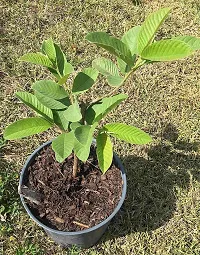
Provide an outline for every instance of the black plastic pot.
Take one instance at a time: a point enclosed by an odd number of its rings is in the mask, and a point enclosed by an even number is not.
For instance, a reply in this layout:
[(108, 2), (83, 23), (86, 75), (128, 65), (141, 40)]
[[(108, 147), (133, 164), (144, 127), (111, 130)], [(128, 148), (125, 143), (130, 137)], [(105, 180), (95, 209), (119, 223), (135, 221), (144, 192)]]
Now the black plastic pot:
[[(114, 154), (114, 159), (116, 163), (120, 169), (123, 183), (123, 186), (121, 198), (117, 206), (111, 215), (102, 222), (95, 226), (85, 230), (74, 232), (68, 232), (56, 230), (49, 227), (45, 225), (36, 218), (31, 210), (26, 203), (22, 195), (20, 195), (21, 200), (24, 207), (28, 214), (38, 225), (42, 227), (51, 238), (57, 243), (63, 246), (68, 247), (74, 245), (84, 248), (88, 248), (94, 245), (101, 237), (105, 231), (111, 220), (114, 217), (121, 207), (124, 201), (126, 194), (127, 185), (125, 172), (122, 164), (119, 158)], [(19, 183), (20, 186), (26, 183), (28, 173), (28, 169), (31, 164), (35, 158), (37, 154), (43, 147), (51, 144), (51, 141), (45, 143), (34, 151), (27, 160), (22, 170)]]

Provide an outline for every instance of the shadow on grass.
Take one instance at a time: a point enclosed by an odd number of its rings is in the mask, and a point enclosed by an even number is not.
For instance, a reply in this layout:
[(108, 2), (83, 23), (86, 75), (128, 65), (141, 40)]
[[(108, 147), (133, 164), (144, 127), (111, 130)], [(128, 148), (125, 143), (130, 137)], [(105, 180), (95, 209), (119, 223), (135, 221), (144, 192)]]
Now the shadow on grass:
[(134, 4), (133, 5), (137, 6), (142, 4), (142, 1), (140, 0), (132, 0), (130, 1)]
[[(104, 236), (101, 241), (102, 243), (106, 241), (120, 236), (124, 236), (133, 232), (144, 232), (154, 230), (162, 226), (172, 218), (176, 208), (176, 187), (180, 187), (184, 189), (188, 189), (190, 182), (190, 175), (192, 175), (194, 179), (200, 181), (200, 157), (188, 152), (189, 151), (197, 151), (197, 144), (193, 144), (184, 142), (175, 142), (170, 145), (163, 143), (160, 144), (151, 148), (148, 152), (149, 160), (139, 157), (129, 156), (122, 159), (127, 175), (127, 183), (128, 187), (126, 200), (121, 210), (113, 220), (109, 227), (109, 231)], [(181, 151), (176, 149), (181, 147)]]

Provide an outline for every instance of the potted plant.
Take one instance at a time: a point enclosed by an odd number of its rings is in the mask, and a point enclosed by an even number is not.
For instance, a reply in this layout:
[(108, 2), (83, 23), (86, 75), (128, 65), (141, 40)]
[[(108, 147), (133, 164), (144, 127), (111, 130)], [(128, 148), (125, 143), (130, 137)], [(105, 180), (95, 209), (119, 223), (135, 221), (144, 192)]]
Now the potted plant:
[[(110, 137), (115, 137), (132, 144), (146, 144), (152, 140), (148, 134), (138, 128), (121, 123), (110, 123), (102, 125), (102, 119), (123, 101), (127, 99), (127, 95), (117, 93), (118, 89), (122, 86), (134, 71), (146, 64), (161, 61), (170, 61), (179, 59), (189, 56), (196, 50), (200, 48), (200, 39), (190, 36), (180, 36), (155, 42), (155, 34), (170, 12), (170, 8), (163, 8), (149, 15), (142, 25), (134, 27), (124, 34), (121, 40), (102, 32), (89, 33), (85, 38), (90, 42), (105, 49), (116, 57), (118, 66), (110, 59), (102, 58), (95, 59), (92, 63), (92, 67), (86, 68), (76, 74), (71, 85), (68, 78), (75, 71), (60, 47), (50, 39), (43, 42), (40, 53), (27, 53), (19, 60), (45, 66), (51, 73), (56, 80), (43, 80), (37, 81), (32, 85), (33, 93), (23, 92), (17, 92), (16, 96), (24, 103), (36, 112), (37, 116), (20, 120), (10, 125), (5, 129), (4, 136), (6, 140), (18, 139), (39, 133), (56, 126), (60, 130), (60, 134), (54, 139), (44, 144), (33, 152), (24, 165), (20, 178), (19, 191), (22, 202), (29, 215), (58, 243), (65, 246), (75, 244), (81, 247), (89, 247), (96, 243), (105, 231), (108, 224), (120, 208), (125, 198), (126, 190), (126, 178), (122, 164), (118, 158), (113, 152), (113, 147)], [(105, 77), (108, 83), (112, 88), (111, 92), (90, 102), (82, 95), (96, 83), (99, 73)]]

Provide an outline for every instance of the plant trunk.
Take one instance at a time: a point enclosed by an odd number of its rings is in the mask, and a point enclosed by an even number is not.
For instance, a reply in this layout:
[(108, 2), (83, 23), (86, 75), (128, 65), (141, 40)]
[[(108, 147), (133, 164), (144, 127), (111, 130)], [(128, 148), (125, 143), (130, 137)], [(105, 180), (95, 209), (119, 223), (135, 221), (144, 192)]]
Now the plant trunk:
[(73, 177), (75, 178), (77, 176), (78, 166), (78, 158), (75, 154), (74, 152), (74, 158), (73, 171)]

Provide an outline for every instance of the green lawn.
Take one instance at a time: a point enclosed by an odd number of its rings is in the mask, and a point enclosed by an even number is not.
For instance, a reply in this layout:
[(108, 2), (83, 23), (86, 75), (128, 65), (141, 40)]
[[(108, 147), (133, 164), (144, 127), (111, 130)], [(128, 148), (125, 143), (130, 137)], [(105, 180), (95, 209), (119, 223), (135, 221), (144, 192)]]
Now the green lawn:
[[(134, 146), (115, 140), (115, 149), (124, 163), (128, 177), (128, 189), (126, 201), (121, 211), (110, 225), (109, 229), (97, 245), (87, 250), (71, 249), (63, 249), (47, 238), (46, 234), (29, 219), (21, 205), (17, 192), (17, 187), (20, 170), (28, 155), (40, 144), (54, 137), (56, 131), (52, 131), (19, 141), (12, 141), (2, 147), (4, 141), (0, 141), (0, 208), (0, 255), (2, 250), (4, 255), (38, 254), (53, 255), (69, 254), (92, 255), (130, 255), (200, 255), (200, 249), (200, 139), (200, 60), (200, 52), (190, 57), (180, 61), (145, 66), (131, 77), (121, 91), (129, 94), (129, 99), (118, 107), (106, 120), (121, 122), (137, 126), (150, 133), (154, 140), (149, 146)], [(18, 90), (30, 90), (32, 82), (36, 80), (49, 78), (50, 74), (42, 68), (32, 65), (19, 63), (17, 59), (26, 52), (38, 51), (43, 40), (51, 37), (62, 46), (70, 61), (78, 70), (91, 65), (91, 61), (96, 57), (106, 55), (105, 51), (99, 49), (95, 46), (88, 43), (84, 38), (89, 31), (106, 31), (118, 37), (133, 26), (140, 24), (148, 14), (160, 7), (172, 6), (172, 12), (158, 33), (158, 38), (162, 37), (166, 38), (180, 34), (186, 34), (200, 37), (199, 25), (200, 21), (200, 7), (199, 0), (143, 0), (139, 1), (123, 0), (42, 0), (38, 1), (18, 0), (2, 0), (1, 5), (2, 11), (1, 46), (1, 54), (2, 64), (0, 76), (1, 81), (0, 92), (0, 135), (7, 125), (17, 119), (33, 114), (15, 98), (14, 92)], [(95, 92), (85, 94), (92, 98), (106, 94), (109, 89), (103, 79), (96, 87)]]

